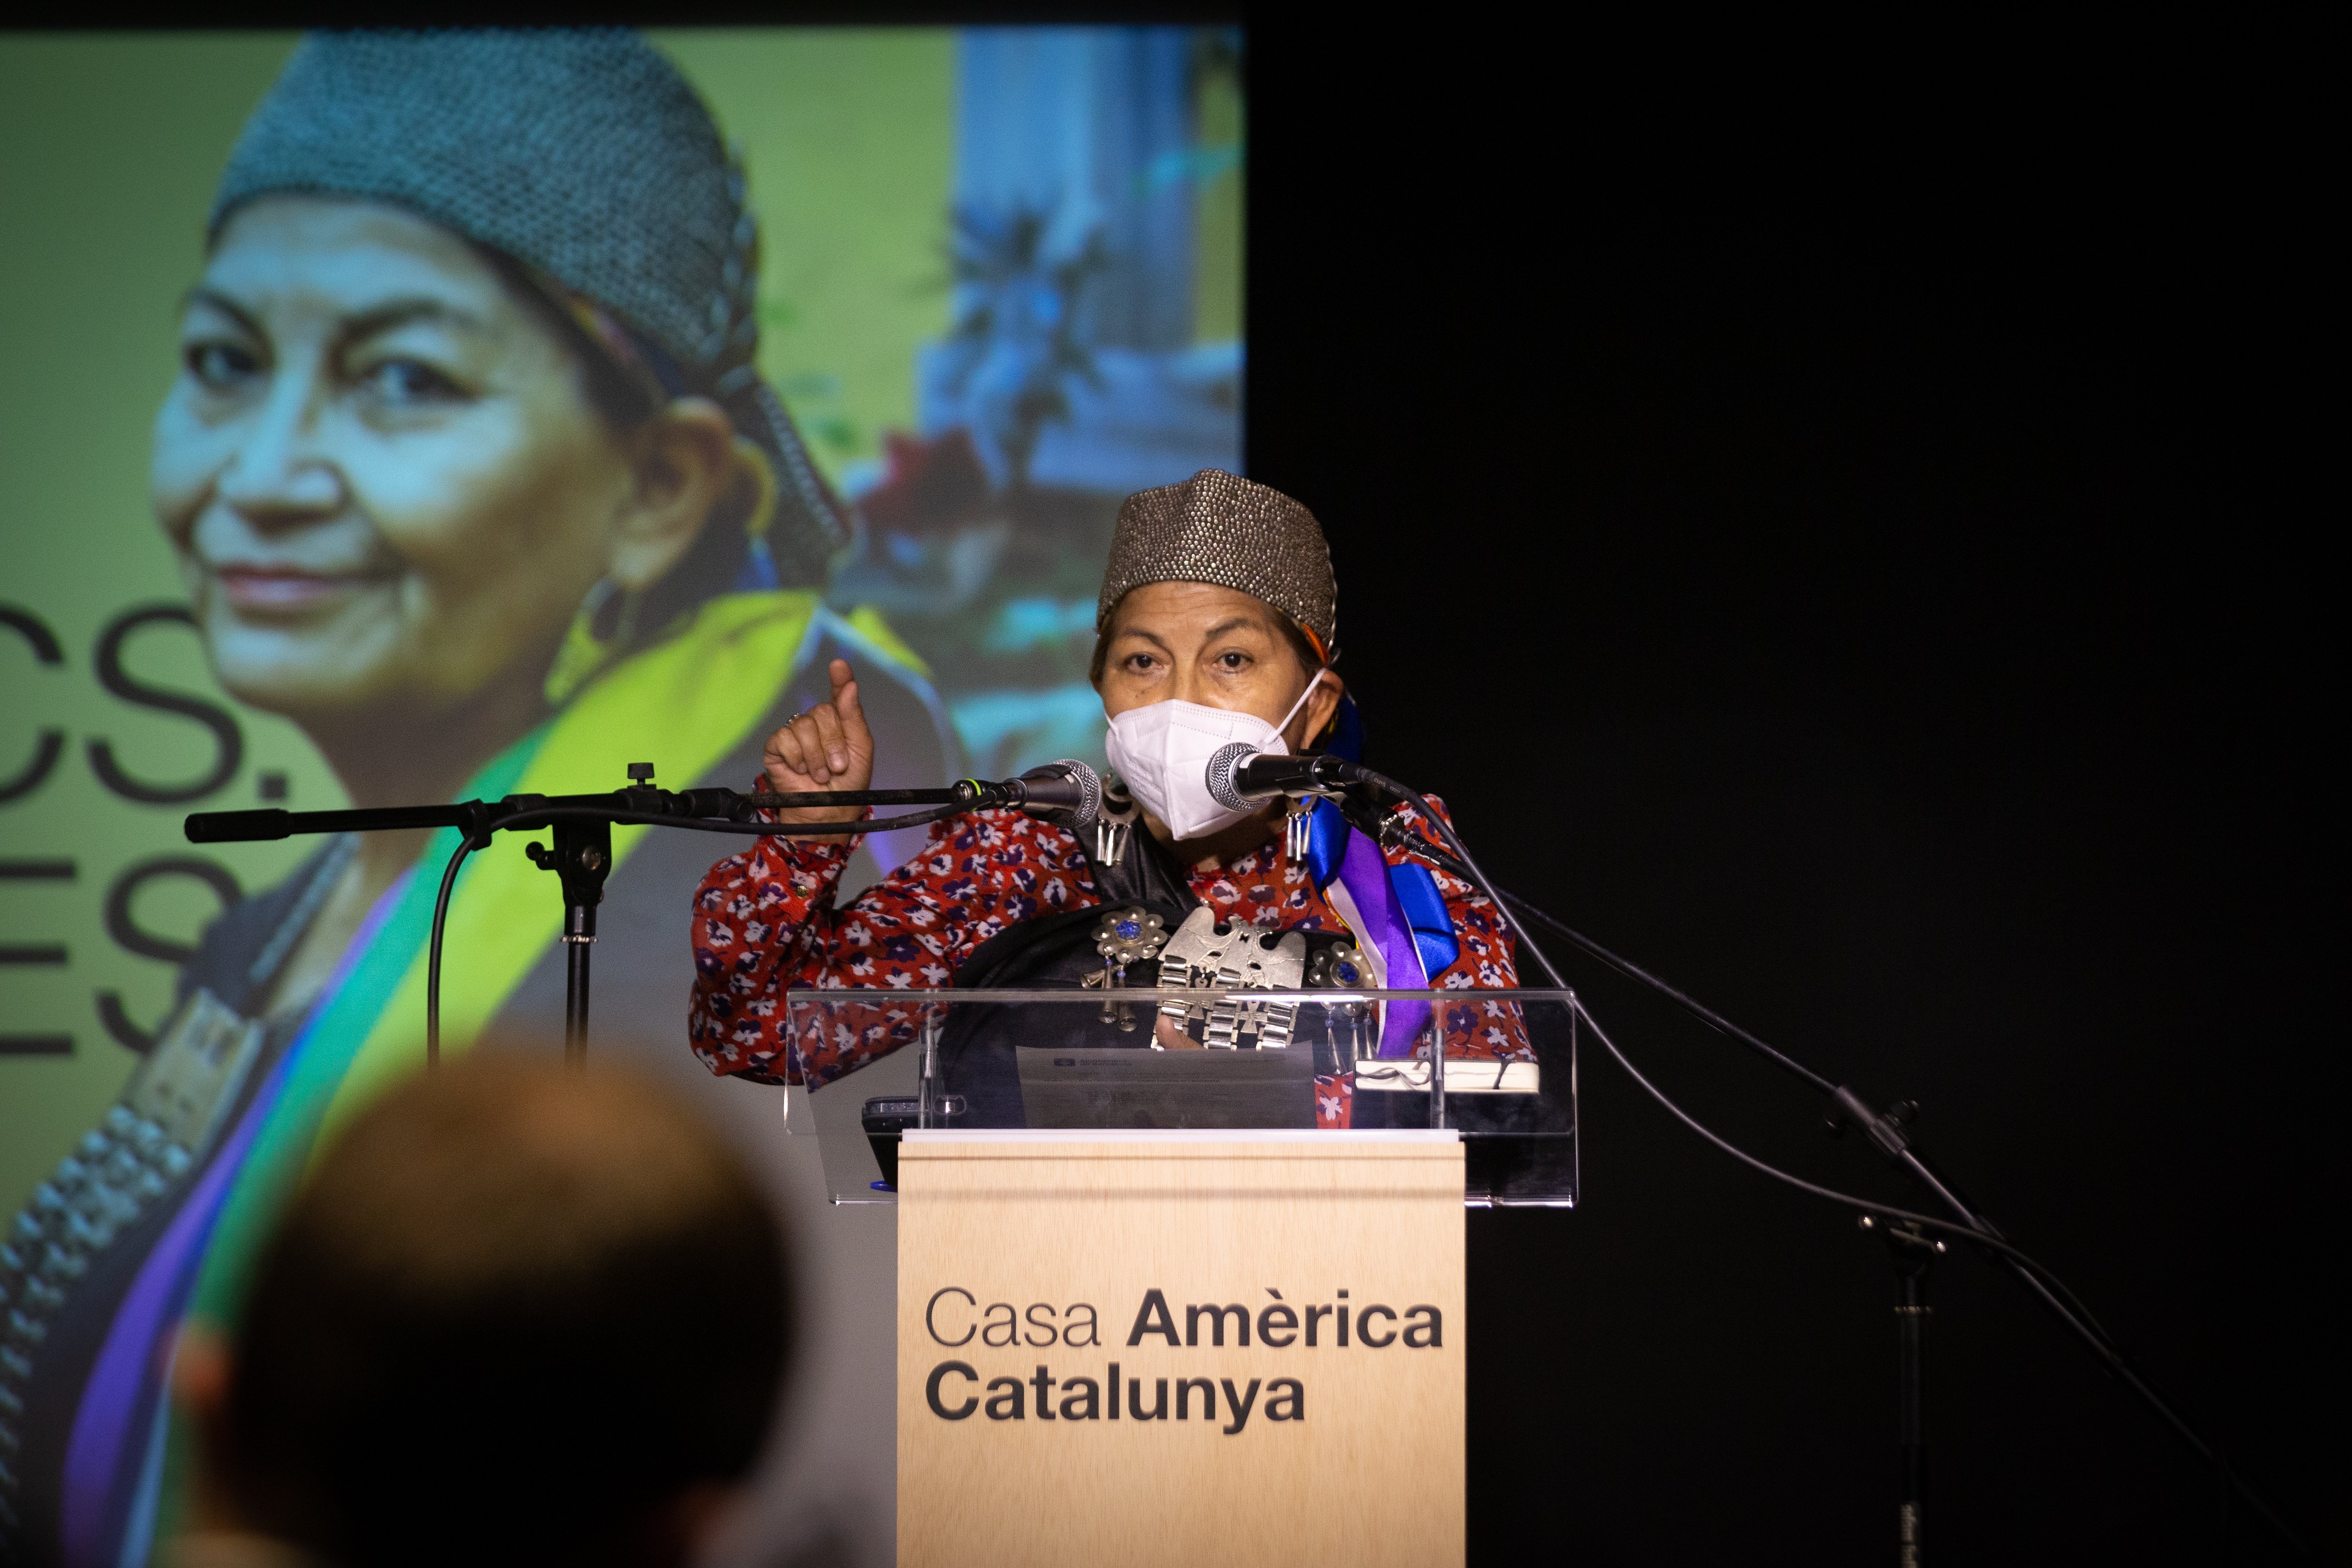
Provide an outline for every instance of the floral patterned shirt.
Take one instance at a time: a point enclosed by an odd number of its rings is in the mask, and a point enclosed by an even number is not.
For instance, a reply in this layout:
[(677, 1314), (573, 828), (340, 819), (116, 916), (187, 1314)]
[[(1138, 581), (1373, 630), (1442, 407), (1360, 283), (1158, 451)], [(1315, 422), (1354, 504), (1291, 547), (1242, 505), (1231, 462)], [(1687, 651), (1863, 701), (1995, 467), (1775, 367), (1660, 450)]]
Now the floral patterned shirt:
[[(690, 1046), (714, 1073), (822, 1085), (887, 1053), (914, 1035), (879, 1002), (875, 1025), (787, 1039), (786, 992), (793, 988), (940, 989), (981, 943), (1028, 918), (1100, 903), (1077, 839), (1066, 830), (1011, 810), (987, 810), (935, 824), (924, 851), (838, 910), (835, 887), (856, 846), (768, 837), (713, 866), (695, 895), (692, 931), (696, 976), (689, 1014)], [(1222, 920), (1286, 929), (1346, 931), (1343, 921), (1277, 841), (1224, 864), (1198, 865), (1188, 873), (1191, 890)], [(1441, 869), (1433, 872), (1460, 945), (1454, 963), (1429, 980), (1433, 989), (1498, 989), (1517, 986), (1511, 942), (1490, 901)], [(1445, 1007), (1449, 1055), (1527, 1056), (1521, 1030), (1480, 1018), (1477, 1006)], [(1325, 1121), (1345, 1125), (1345, 1085), (1318, 1094)], [(1401, 847), (1388, 851), (1391, 865), (1408, 858)], [(1412, 831), (1435, 838), (1426, 826), (1410, 818)]]

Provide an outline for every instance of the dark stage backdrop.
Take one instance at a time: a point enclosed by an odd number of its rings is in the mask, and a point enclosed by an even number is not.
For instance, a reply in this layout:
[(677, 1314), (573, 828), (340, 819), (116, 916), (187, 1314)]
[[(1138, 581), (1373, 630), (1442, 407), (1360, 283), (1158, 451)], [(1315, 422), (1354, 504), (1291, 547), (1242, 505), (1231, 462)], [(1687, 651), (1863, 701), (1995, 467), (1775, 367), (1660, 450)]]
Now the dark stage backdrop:
[[(1346, 672), (1367, 708), (1372, 762), (1443, 793), (1491, 872), (1868, 1097), (1921, 1100), (1924, 1145), (2021, 1245), (2053, 1267), (2301, 1527), (2338, 1551), (2345, 1458), (2324, 1191), (2338, 1104), (2336, 829), (2319, 807), (2336, 632), (2314, 453), (2339, 447), (2318, 345), (2316, 119), (2292, 39), (2219, 36), (2058, 40), (1627, 40), (1418, 30), (1337, 35), (1258, 26), (1252, 33), (1249, 454), (1253, 475), (1307, 499), (1334, 539)], [(1472, 1217), (1474, 1562), (1894, 1563), (1894, 1278), (1849, 1212), (1778, 1189), (1696, 1141), (1591, 1053), (1584, 1060), (1585, 1208)], [(2278, 1554), (2241, 1516), (2224, 1552), (2222, 1488), (2007, 1279), (1972, 1256), (1937, 1269), (1930, 1352), (1931, 1560), (1951, 1563), (2259, 1562)], [(1746, 1147), (1819, 1180), (1896, 1201), (1908, 1194), (1855, 1141), (1828, 1142), (1807, 1090), (1587, 963), (1560, 962), (1661, 1083)]]

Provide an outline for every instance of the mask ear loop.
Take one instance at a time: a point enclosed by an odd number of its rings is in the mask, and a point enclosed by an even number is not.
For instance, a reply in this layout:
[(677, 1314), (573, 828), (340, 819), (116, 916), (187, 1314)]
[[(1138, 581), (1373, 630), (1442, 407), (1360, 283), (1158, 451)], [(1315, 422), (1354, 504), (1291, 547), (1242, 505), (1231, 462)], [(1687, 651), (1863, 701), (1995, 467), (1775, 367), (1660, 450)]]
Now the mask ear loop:
[[(1303, 864), (1307, 858), (1309, 826), (1315, 804), (1312, 796), (1295, 796), (1287, 801), (1285, 823), (1285, 856), (1294, 864)], [(1321, 683), (1325, 676), (1333, 673), (1328, 664), (1318, 669), (1289, 711), (1276, 728), (1277, 738), (1283, 738), (1289, 723)]]
[(1332, 674), (1331, 668), (1328, 664), (1318, 668), (1292, 707), (1276, 725), (1275, 730), (1278, 737), (1286, 735), (1289, 724), (1304, 706), (1307, 700), (1322, 682), (1325, 676)]

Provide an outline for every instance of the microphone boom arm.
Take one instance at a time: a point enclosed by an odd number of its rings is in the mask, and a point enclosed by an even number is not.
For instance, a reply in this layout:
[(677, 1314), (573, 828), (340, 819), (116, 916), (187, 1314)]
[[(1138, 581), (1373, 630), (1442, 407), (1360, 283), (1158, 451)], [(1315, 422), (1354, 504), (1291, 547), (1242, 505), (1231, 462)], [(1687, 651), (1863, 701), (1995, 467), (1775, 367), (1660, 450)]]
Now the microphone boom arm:
[[(308, 834), (457, 828), (461, 838), (444, 868), (430, 928), (426, 979), (426, 1062), (438, 1066), (441, 978), (446, 922), (457, 877), (466, 859), (502, 831), (555, 827), (555, 847), (527, 846), (536, 865), (560, 873), (565, 898), (564, 942), (567, 951), (565, 1059), (573, 1066), (584, 1063), (590, 946), (594, 941), (594, 910), (612, 866), (609, 829), (614, 826), (643, 825), (755, 837), (819, 837), (868, 834), (926, 825), (976, 809), (1013, 808), (1060, 821), (1079, 833), (1096, 818), (1100, 803), (1100, 780), (1085, 763), (1065, 759), (1005, 782), (963, 779), (940, 788), (749, 794), (717, 787), (675, 792), (654, 785), (652, 763), (630, 763), (631, 787), (608, 793), (572, 795), (511, 795), (494, 804), (477, 799), (442, 805), (301, 812), (278, 808), (190, 814), (183, 829), (190, 843), (273, 841)], [(912, 805), (928, 808), (881, 819), (786, 823), (752, 820), (761, 810)]]

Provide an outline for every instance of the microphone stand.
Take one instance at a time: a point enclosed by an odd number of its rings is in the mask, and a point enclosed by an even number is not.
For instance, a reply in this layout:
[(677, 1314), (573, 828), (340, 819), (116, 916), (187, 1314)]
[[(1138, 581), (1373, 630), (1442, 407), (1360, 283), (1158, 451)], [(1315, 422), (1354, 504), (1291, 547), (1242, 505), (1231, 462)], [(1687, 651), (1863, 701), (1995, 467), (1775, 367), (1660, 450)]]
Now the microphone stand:
[(1898, 1442), (1900, 1463), (1898, 1491), (1898, 1568), (1919, 1568), (1926, 1462), (1924, 1405), (1924, 1335), (1929, 1310), (1926, 1303), (1926, 1280), (1935, 1259), (1946, 1250), (1946, 1243), (1925, 1237), (1915, 1227), (1896, 1226), (1879, 1226), (1874, 1215), (1861, 1215), (1862, 1228), (1882, 1230), (1898, 1275), (1901, 1297), (1895, 1310), (1898, 1331)]
[[(183, 827), (190, 843), (278, 840), (299, 835), (453, 827), (462, 836), (444, 871), (431, 929), (427, 979), (427, 1066), (438, 1066), (440, 977), (444, 926), (457, 875), (467, 855), (488, 847), (498, 831), (553, 827), (552, 847), (531, 842), (526, 851), (540, 869), (556, 872), (564, 906), (561, 940), (566, 952), (564, 1058), (567, 1067), (584, 1068), (590, 1007), (592, 948), (596, 940), (596, 912), (613, 864), (612, 826), (634, 824), (754, 836), (821, 837), (917, 826), (976, 808), (1023, 804), (1022, 782), (993, 784), (967, 779), (943, 788), (763, 794), (713, 788), (675, 792), (655, 786), (653, 763), (629, 763), (630, 786), (604, 794), (569, 795), (511, 795), (494, 804), (475, 799), (446, 805), (305, 812), (276, 808), (191, 814)], [(842, 806), (917, 806), (931, 808), (871, 823), (775, 823), (752, 820), (757, 810)]]
[[(1808, 1082), (1832, 1102), (1826, 1127), (1835, 1136), (1849, 1125), (1861, 1129), (1872, 1149), (1952, 1215), (1951, 1229), (1995, 1245), (1985, 1247), (2048, 1311), (2074, 1334), (2112, 1373), (2163, 1420), (2191, 1450), (2220, 1475), (2228, 1496), (2242, 1500), (2298, 1555), (2309, 1554), (2305, 1542), (2235, 1469), (2136, 1369), (2086, 1307), (2063, 1284), (2007, 1247), (2005, 1237), (1916, 1148), (1907, 1126), (1916, 1117), (1916, 1104), (1902, 1100), (1882, 1114), (1847, 1086), (1833, 1084), (1670, 984), (1519, 898), (1496, 890), (1501, 900), (1536, 919), (1600, 962), (1665, 997), (1689, 1015)], [(1899, 1519), (1904, 1568), (1918, 1563), (1925, 1471), (1923, 1363), (1927, 1271), (1946, 1246), (1927, 1237), (1917, 1225), (1886, 1222), (1864, 1213), (1860, 1227), (1884, 1235), (1898, 1272), (1899, 1416), (1903, 1466)]]
[(564, 1058), (567, 1067), (584, 1067), (593, 945), (596, 940), (596, 908), (602, 901), (604, 883), (611, 868), (611, 823), (604, 818), (565, 818), (553, 822), (552, 850), (532, 841), (524, 851), (542, 870), (554, 870), (559, 876), (566, 909), (562, 940), (566, 952)]

